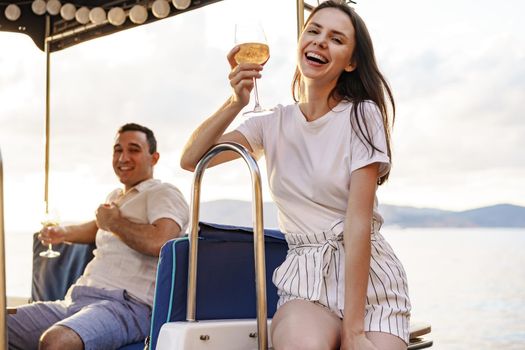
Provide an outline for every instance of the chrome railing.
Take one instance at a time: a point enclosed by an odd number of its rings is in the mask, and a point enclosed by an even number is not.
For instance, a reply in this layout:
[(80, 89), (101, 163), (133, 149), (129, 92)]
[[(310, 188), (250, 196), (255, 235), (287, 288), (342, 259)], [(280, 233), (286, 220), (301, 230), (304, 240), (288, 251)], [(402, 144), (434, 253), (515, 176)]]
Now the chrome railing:
[(200, 196), (201, 183), (203, 174), (209, 163), (215, 156), (224, 151), (233, 151), (237, 153), (244, 159), (250, 170), (252, 182), (252, 215), (254, 234), (254, 250), (256, 285), (258, 350), (268, 349), (267, 314), (266, 281), (264, 242), (263, 209), (261, 178), (258, 166), (255, 160), (245, 148), (238, 144), (229, 142), (216, 145), (207, 152), (198, 163), (195, 170), (192, 191), (192, 196), (190, 232), (189, 243), (190, 248), (189, 257), (187, 313), (187, 321), (195, 322), (196, 304), (197, 261)]

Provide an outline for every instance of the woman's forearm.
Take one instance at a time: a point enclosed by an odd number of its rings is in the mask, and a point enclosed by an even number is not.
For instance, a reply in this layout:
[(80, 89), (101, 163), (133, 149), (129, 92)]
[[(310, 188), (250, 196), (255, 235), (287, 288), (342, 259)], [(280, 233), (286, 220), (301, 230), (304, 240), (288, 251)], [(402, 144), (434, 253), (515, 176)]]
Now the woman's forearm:
[(194, 131), (185, 145), (182, 155), (180, 164), (183, 169), (193, 171), (197, 163), (208, 150), (219, 141), (225, 131), (243, 107), (240, 103), (234, 101), (233, 98), (229, 98), (212, 116), (207, 119)]
[(345, 222), (344, 236), (345, 252), (345, 310), (343, 322), (343, 336), (359, 334), (364, 333), (364, 320), (371, 256), (371, 239), (372, 221), (378, 169), (379, 164), (375, 163), (354, 171), (351, 176), (349, 196)]
[(370, 225), (367, 227), (355, 227), (360, 225), (354, 223), (349, 225), (349, 234), (345, 236), (345, 310), (349, 311), (344, 313), (343, 327), (344, 331), (356, 334), (364, 332), (364, 323), (365, 307), (370, 264), (371, 249), (370, 234)]

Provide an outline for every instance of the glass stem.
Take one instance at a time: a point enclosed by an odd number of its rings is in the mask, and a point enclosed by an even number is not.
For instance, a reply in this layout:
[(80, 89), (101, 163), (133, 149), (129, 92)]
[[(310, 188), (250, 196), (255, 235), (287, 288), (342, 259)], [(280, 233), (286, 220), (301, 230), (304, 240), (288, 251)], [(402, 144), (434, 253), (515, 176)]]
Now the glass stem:
[(257, 112), (261, 111), (261, 107), (259, 103), (258, 91), (257, 86), (257, 79), (255, 78), (253, 78), (254, 86), (254, 96), (255, 102), (254, 111)]

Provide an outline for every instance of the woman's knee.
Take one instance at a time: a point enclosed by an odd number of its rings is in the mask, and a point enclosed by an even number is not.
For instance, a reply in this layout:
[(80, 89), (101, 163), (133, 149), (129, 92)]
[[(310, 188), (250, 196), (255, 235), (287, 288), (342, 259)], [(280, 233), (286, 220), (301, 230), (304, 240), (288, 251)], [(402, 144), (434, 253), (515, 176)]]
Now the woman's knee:
[(82, 350), (84, 349), (83, 343), (79, 335), (75, 332), (69, 328), (62, 326), (52, 326), (41, 335), (39, 342), (39, 350), (57, 350), (61, 349)]
[(300, 335), (298, 334), (296, 335), (291, 335), (274, 343), (274, 349), (277, 350), (332, 350), (333, 348), (331, 345), (332, 342), (326, 339), (322, 339), (317, 336), (308, 336), (304, 334)]
[(271, 329), (272, 341), (273, 345), (276, 350), (329, 350), (339, 348), (340, 336), (340, 320), (329, 311), (308, 301), (299, 300), (295, 300), (287, 303), (280, 308), (274, 316)]
[(380, 332), (367, 332), (366, 337), (380, 350), (407, 350), (407, 344), (400, 338), (392, 334)]

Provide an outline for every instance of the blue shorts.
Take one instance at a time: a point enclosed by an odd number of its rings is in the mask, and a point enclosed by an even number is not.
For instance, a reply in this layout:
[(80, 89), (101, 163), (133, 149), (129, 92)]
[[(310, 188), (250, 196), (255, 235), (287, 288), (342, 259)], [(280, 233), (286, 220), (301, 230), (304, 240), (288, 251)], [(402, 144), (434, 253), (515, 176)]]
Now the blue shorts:
[(84, 286), (73, 286), (65, 300), (50, 302), (37, 302), (17, 308), (17, 313), (8, 316), (8, 331), (9, 349), (16, 349), (25, 350), (38, 349), (38, 341), (43, 332), (53, 325), (61, 325), (69, 328), (79, 335), (83, 342), (85, 350), (95, 350), (116, 349), (127, 344), (143, 340), (147, 335), (149, 331), (151, 315), (151, 310), (149, 306), (132, 298), (123, 290), (107, 290)]

